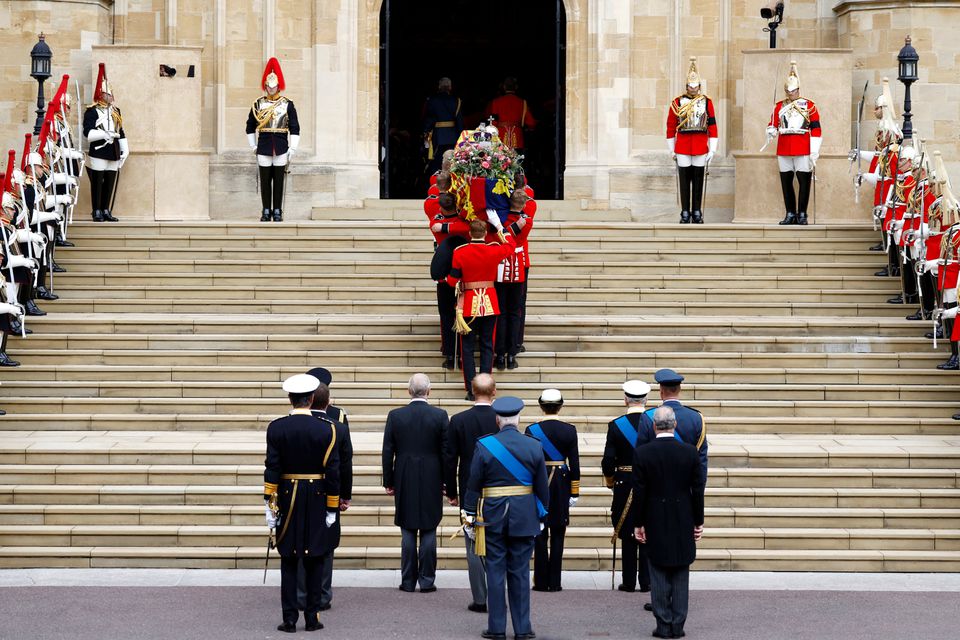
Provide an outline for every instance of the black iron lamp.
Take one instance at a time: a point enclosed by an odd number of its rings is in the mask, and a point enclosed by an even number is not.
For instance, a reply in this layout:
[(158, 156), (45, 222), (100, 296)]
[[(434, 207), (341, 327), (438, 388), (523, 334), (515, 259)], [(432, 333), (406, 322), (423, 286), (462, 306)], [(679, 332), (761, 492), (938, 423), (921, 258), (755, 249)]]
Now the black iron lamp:
[(906, 36), (905, 45), (898, 53), (898, 80), (905, 85), (904, 111), (903, 113), (904, 121), (902, 129), (904, 139), (912, 139), (912, 122), (910, 88), (912, 84), (918, 80), (918, 65), (919, 57), (917, 51), (913, 48), (911, 36)]
[(42, 125), (45, 112), (44, 87), (44, 82), (51, 77), (51, 66), (52, 52), (45, 40), (45, 35), (41, 33), (37, 42), (32, 49), (30, 53), (31, 59), (31, 77), (38, 81), (37, 116), (34, 128), (34, 135), (39, 135)]

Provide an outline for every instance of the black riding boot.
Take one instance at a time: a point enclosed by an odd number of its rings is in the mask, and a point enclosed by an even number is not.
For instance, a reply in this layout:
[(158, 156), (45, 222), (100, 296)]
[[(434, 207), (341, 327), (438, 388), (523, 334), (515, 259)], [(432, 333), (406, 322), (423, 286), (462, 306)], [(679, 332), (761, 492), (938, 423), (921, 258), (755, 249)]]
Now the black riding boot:
[(103, 183), (103, 172), (87, 168), (87, 172), (91, 187), (91, 194), (92, 218), (94, 222), (103, 222), (102, 211), (100, 208), (101, 195)]
[(273, 166), (259, 166), (261, 205), (262, 203), (262, 211), (261, 222), (270, 222), (272, 199), (272, 186)]
[(786, 213), (784, 219), (779, 222), (780, 225), (791, 225), (796, 224), (796, 216), (797, 208), (796, 197), (793, 185), (794, 172), (790, 171), (786, 172), (780, 172), (780, 179)]
[(804, 172), (798, 171), (796, 174), (799, 185), (797, 225), (807, 225), (807, 214), (813, 176), (812, 172)]
[(681, 213), (680, 224), (686, 224), (690, 222), (691, 190), (692, 174), (691, 167), (678, 167), (679, 183), (681, 206)]
[(272, 196), (273, 212), (273, 222), (282, 222), (282, 213), (284, 190), (284, 185), (286, 166), (273, 166), (273, 192)]
[(112, 215), (111, 207), (113, 199), (114, 191), (116, 187), (118, 171), (103, 171), (103, 184), (100, 201), (103, 220), (109, 222), (115, 222), (119, 220)]
[(692, 211), (692, 222), (695, 224), (703, 224), (702, 204), (705, 173), (705, 167), (701, 166), (690, 166), (692, 177), (692, 199), (691, 203)]
[(0, 359), (0, 366), (7, 367), (16, 367), (21, 364), (17, 361), (13, 360), (6, 354), (7, 338), (7, 333), (3, 331), (0, 335)]

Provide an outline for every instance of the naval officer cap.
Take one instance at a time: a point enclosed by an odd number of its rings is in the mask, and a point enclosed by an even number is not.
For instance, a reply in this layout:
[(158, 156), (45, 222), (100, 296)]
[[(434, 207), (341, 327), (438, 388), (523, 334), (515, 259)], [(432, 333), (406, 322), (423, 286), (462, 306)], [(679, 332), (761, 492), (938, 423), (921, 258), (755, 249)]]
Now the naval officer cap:
[(320, 383), (330, 387), (332, 380), (332, 375), (326, 368), (320, 367), (310, 369), (307, 374), (318, 379)]
[(655, 372), (654, 377), (655, 381), (660, 384), (673, 385), (679, 385), (684, 379), (684, 377), (673, 370), (664, 368), (666, 369), (661, 369)]
[(498, 416), (506, 418), (512, 417), (518, 415), (524, 407), (523, 401), (519, 398), (511, 396), (505, 396), (496, 399), (492, 404), (492, 408)]
[(561, 392), (557, 389), (551, 388), (543, 391), (539, 398), (539, 402), (548, 404), (563, 403), (563, 398)]
[(316, 377), (306, 374), (297, 374), (286, 379), (283, 383), (282, 387), (284, 391), (290, 394), (305, 394), (314, 392), (318, 389), (320, 382)]
[(625, 396), (635, 398), (641, 398), (647, 396), (651, 389), (649, 384), (640, 380), (627, 380), (622, 387)]

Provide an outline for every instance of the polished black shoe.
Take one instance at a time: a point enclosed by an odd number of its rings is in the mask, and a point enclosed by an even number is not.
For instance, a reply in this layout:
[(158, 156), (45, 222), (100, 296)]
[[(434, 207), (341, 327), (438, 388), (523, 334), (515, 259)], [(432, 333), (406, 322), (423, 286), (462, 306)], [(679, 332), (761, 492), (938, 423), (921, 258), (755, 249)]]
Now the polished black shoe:
[(906, 320), (914, 320), (912, 321), (921, 320), (927, 320), (930, 318), (926, 314), (925, 315), (921, 309), (912, 314), (905, 317)]
[(506, 356), (496, 356), (494, 366), (498, 371), (502, 371), (506, 369)]
[(487, 613), (488, 609), (486, 604), (470, 603), (467, 607), (469, 611), (480, 613)]
[(454, 360), (453, 356), (445, 356), (444, 360), (441, 366), (445, 369), (450, 370), (454, 369)]
[(960, 421), (960, 413), (956, 414), (955, 413), (952, 417), (953, 420), (957, 420)]
[(932, 340), (935, 336), (939, 340), (943, 339), (943, 331), (941, 327), (938, 327), (934, 336), (934, 332), (929, 332), (925, 333), (925, 338)]
[(904, 298), (900, 295), (894, 297), (887, 300), (888, 305), (889, 304), (904, 304)]
[(262, 214), (260, 220), (262, 222), (270, 222), (272, 214), (270, 209), (263, 209)]
[(533, 586), (530, 590), (541, 592), (549, 592), (550, 588), (546, 586)]
[(6, 412), (4, 410), (0, 409), (0, 416), (2, 416), (6, 415)]
[(20, 362), (13, 360), (4, 352), (0, 352), (0, 366), (7, 367), (16, 367), (20, 366)]
[(893, 266), (891, 270), (890, 271), (890, 275), (893, 277), (899, 277), (901, 274), (900, 267), (898, 266)]
[(273, 222), (282, 222), (283, 218), (282, 211), (281, 209), (274, 209), (273, 212)]
[(103, 212), (100, 210), (94, 210), (91, 215), (92, 215), (92, 220), (95, 222), (103, 222)]
[(48, 314), (38, 307), (33, 300), (28, 300), (25, 306), (26, 316), (44, 316)]
[(506, 633), (495, 633), (485, 629), (485, 630), (481, 632), (481, 637), (490, 640), (506, 640)]
[(43, 285), (39, 285), (36, 289), (36, 297), (40, 299), (49, 301), (58, 300), (59, 296), (51, 292)]
[(648, 602), (643, 605), (643, 608), (645, 611), (652, 612), (653, 610), (652, 604)]
[(119, 222), (118, 218), (113, 216), (111, 210), (107, 209), (102, 212), (103, 216), (103, 220), (107, 222)]
[(507, 369), (511, 370), (516, 369), (520, 366), (517, 361), (516, 356), (507, 356)]
[(703, 213), (700, 211), (694, 211), (692, 215), (692, 224), (703, 224)]
[(786, 212), (785, 217), (777, 224), (782, 225), (793, 225), (797, 224), (797, 218), (795, 213), (791, 212)]
[(308, 619), (305, 625), (305, 631), (310, 632), (319, 630), (324, 628), (324, 626), (319, 619), (319, 615), (315, 615), (312, 620)]
[(431, 586), (424, 588), (420, 588), (420, 593), (432, 593), (437, 591), (437, 587), (435, 586)]
[(656, 638), (673, 638), (672, 633), (663, 632), (659, 630), (654, 630), (651, 635)]
[(398, 590), (409, 593), (411, 593), (415, 592), (415, 588), (407, 588), (402, 585), (398, 587)]
[(73, 243), (58, 237), (55, 242), (55, 247), (73, 247), (76, 245)]
[(525, 352), (526, 350), (525, 346), (522, 343), (520, 346), (519, 344), (518, 351), (521, 353)]
[(879, 252), (884, 250), (883, 244), (881, 243), (876, 244), (876, 245), (869, 247), (869, 251)]
[(799, 212), (797, 216), (797, 220), (796, 224), (806, 226), (808, 223), (808, 217), (806, 212)]
[(475, 397), (473, 393), (471, 392), (467, 392), (464, 399), (468, 401), (475, 401)]
[(886, 277), (890, 275), (887, 267), (884, 267), (884, 268), (874, 274), (875, 276), (882, 277)]
[(647, 593), (651, 591), (651, 589), (650, 585), (646, 584), (641, 584), (639, 588), (640, 592)]
[(628, 592), (632, 593), (636, 591), (636, 587), (630, 587), (626, 585), (622, 584), (618, 585), (618, 590), (624, 592)]
[(22, 333), (28, 335), (32, 333), (32, 330), (28, 329), (23, 329), (22, 323), (18, 320), (12, 320), (10, 323), (10, 334), (13, 335), (18, 336)]
[(945, 362), (937, 365), (937, 370), (960, 370), (960, 359), (957, 355), (953, 355)]
[(691, 220), (690, 212), (685, 210), (681, 211), (680, 218), (680, 224), (690, 224)]
[(533, 631), (528, 633), (520, 634), (516, 634), (514, 637), (515, 640), (533, 640), (536, 638), (536, 634)]
[(54, 261), (52, 269), (53, 272), (58, 273), (64, 273), (68, 270), (64, 268)]
[(296, 627), (295, 623), (288, 623), (284, 622), (277, 626), (277, 630), (282, 632), (289, 633), (296, 633)]
[(677, 631), (675, 630), (673, 633), (673, 638), (677, 639), (678, 638), (682, 638), (686, 636), (685, 631), (681, 630)]

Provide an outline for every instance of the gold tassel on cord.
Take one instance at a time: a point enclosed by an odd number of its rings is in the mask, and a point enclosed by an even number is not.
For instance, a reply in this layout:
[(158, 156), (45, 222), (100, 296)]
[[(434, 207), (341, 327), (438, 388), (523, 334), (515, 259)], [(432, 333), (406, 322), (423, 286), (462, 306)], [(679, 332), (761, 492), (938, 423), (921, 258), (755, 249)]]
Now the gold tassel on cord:
[(475, 554), (479, 557), (485, 557), (486, 553), (485, 538), (485, 527), (482, 515), (483, 507), (483, 499), (481, 498), (478, 505), (476, 521), (475, 522)]

